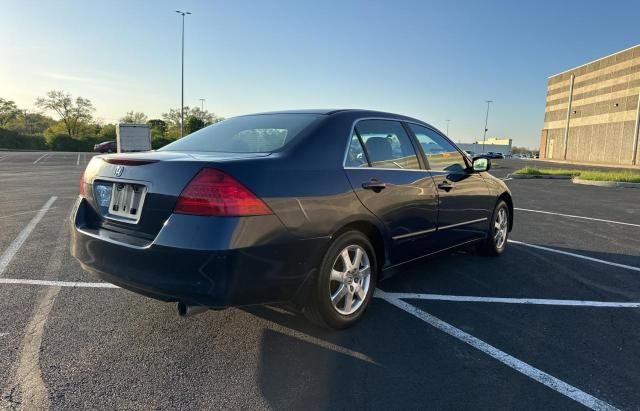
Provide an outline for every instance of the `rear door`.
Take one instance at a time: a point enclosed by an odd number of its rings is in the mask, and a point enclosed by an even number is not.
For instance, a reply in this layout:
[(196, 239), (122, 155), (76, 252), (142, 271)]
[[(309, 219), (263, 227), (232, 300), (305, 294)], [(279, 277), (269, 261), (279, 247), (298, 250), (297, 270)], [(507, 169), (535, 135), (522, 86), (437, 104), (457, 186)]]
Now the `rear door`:
[(444, 136), (431, 128), (414, 124), (408, 124), (425, 156), (438, 193), (439, 203), (439, 208), (437, 225), (438, 229), (438, 241), (443, 247), (458, 244), (485, 236), (493, 208), (495, 204), (495, 198), (491, 196), (488, 187), (480, 173), (475, 173), (470, 170), (467, 157)]
[(432, 235), (436, 230), (437, 208), (437, 195), (433, 181), (428, 171), (424, 169), (416, 153), (416, 149), (403, 125), (396, 120), (360, 120), (354, 128), (349, 149), (345, 161), (345, 171), (356, 194), (365, 207), (383, 222), (389, 235), (390, 249), (390, 263), (395, 264), (430, 252), (434, 247)]

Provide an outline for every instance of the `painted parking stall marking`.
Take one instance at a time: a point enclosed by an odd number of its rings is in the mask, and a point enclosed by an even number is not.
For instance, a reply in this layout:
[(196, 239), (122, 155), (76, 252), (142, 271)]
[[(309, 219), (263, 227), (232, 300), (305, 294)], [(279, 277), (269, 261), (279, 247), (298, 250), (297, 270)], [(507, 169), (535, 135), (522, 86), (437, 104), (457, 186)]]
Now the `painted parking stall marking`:
[(36, 159), (33, 163), (33, 164), (37, 164), (38, 163), (44, 159), (52, 155), (52, 153), (46, 153)]
[(559, 213), (540, 210), (527, 209), (523, 208), (514, 208), (514, 210), (519, 211), (529, 212), (536, 213), (551, 215), (560, 216), (569, 218), (582, 219), (607, 223), (623, 225), (627, 226), (638, 227), (640, 228), (640, 224), (629, 223), (611, 220), (590, 217)]
[(56, 287), (88, 288), (105, 288), (118, 289), (121, 288), (111, 283), (95, 282), (86, 282), (64, 281), (37, 280), (31, 279), (12, 279), (0, 278), (0, 284), (30, 285), (34, 285)]
[(511, 243), (523, 246), (541, 250), (560, 254), (582, 259), (598, 263), (617, 267), (640, 272), (640, 267), (637, 267), (608, 261), (596, 258), (574, 253), (547, 247), (536, 245), (514, 240), (508, 239), (509, 243)]
[(568, 397), (593, 410), (617, 410), (617, 408), (583, 391), (524, 362), (473, 336), (426, 312), (390, 294), (376, 290), (376, 297), (382, 299), (434, 327), (490, 356), (511, 368), (536, 381)]
[(0, 278), (17, 252), (24, 243), (33, 230), (53, 204), (58, 197), (54, 196), (49, 199), (26, 226), (19, 234), (3, 253), (0, 257)]
[(439, 301), (462, 302), (496, 303), (507, 304), (520, 304), (541, 305), (564, 306), (589, 307), (626, 308), (640, 308), (640, 302), (619, 302), (597, 301), (573, 300), (549, 299), (523, 298), (490, 297), (478, 296), (443, 295), (439, 294), (408, 293), (385, 293), (396, 298)]

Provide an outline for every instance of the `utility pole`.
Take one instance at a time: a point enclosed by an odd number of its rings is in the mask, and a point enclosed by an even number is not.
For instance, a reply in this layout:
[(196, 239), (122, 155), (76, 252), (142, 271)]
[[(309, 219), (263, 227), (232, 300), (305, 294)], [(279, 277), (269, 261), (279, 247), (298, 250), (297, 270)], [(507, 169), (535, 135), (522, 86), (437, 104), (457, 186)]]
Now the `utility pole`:
[(185, 19), (185, 15), (192, 14), (192, 13), (188, 11), (185, 12), (178, 10), (175, 11), (182, 16), (182, 36), (181, 59), (182, 59), (181, 66), (181, 117), (180, 132), (180, 136), (183, 137), (184, 127), (184, 33)]
[(486, 100), (487, 106), (485, 122), (485, 125), (483, 135), (483, 148), (482, 150), (484, 154), (485, 150), (485, 146), (486, 134), (488, 130), (487, 125), (488, 127), (488, 122), (489, 110), (490, 104), (494, 101), (488, 100)]
[(204, 101), (207, 99), (202, 98), (198, 99), (201, 101), (201, 112), (200, 117), (201, 115), (201, 121), (204, 121), (203, 115), (204, 117), (204, 111), (203, 106), (204, 108)]
[(449, 125), (450, 121), (448, 118), (446, 121), (446, 134), (448, 137), (449, 133)]

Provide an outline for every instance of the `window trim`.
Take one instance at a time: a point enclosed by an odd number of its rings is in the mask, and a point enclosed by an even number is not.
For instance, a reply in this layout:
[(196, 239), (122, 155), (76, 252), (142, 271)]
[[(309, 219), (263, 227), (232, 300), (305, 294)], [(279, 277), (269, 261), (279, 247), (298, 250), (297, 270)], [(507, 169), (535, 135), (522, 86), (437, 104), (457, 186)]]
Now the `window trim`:
[[(398, 171), (429, 171), (425, 158), (420, 147), (416, 147), (416, 140), (414, 134), (409, 130), (408, 130), (404, 123), (410, 123), (422, 126), (425, 125), (416, 122), (412, 122), (392, 117), (361, 117), (353, 121), (344, 151), (343, 160), (342, 165), (344, 169), (356, 169), (360, 170), (364, 169)], [(368, 154), (358, 131), (356, 131), (356, 127), (359, 122), (373, 120), (391, 121), (399, 123), (409, 138), (417, 158), (420, 169), (387, 168), (376, 167), (372, 167), (368, 159)], [(346, 165), (352, 139), (354, 132), (356, 132), (368, 162), (368, 167), (355, 167)]]

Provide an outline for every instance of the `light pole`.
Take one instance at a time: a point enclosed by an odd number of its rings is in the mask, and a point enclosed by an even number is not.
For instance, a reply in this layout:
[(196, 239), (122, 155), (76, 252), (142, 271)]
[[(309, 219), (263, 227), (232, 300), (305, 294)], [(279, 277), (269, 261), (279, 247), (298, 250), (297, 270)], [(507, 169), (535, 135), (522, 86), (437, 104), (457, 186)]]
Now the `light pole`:
[(203, 120), (204, 112), (204, 108), (203, 110), (204, 105), (204, 101), (207, 99), (202, 98), (198, 99), (201, 101), (201, 111), (200, 115), (201, 117), (201, 121), (205, 121)]
[(485, 151), (485, 146), (486, 134), (488, 130), (487, 125), (488, 127), (488, 122), (489, 110), (490, 104), (494, 101), (488, 100), (486, 100), (487, 105), (487, 109), (486, 114), (484, 131), (483, 136), (483, 154)]
[(192, 13), (188, 11), (185, 12), (178, 10), (175, 11), (182, 16), (182, 38), (181, 57), (182, 61), (181, 66), (181, 117), (180, 132), (180, 136), (183, 137), (184, 125), (184, 32), (185, 16)]
[(449, 136), (449, 125), (450, 121), (448, 118), (446, 121), (446, 135)]

